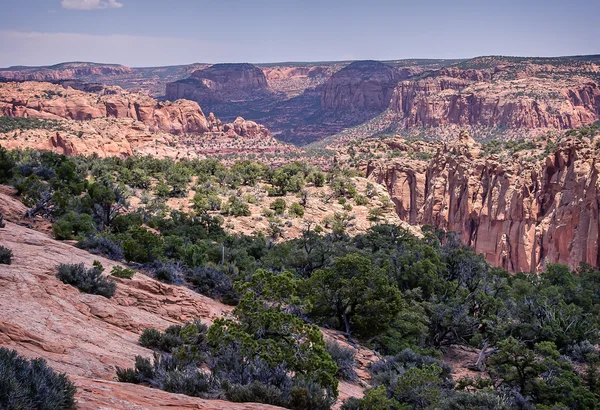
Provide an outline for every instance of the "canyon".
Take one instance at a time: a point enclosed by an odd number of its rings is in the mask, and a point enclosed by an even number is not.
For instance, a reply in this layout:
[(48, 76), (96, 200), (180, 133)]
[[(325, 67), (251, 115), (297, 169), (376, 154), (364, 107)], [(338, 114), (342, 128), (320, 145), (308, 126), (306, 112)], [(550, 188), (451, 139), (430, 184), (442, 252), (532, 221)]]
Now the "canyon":
[[(164, 75), (166, 98), (165, 102), (112, 85), (85, 83), (78, 78), (102, 80), (138, 74), (121, 66), (79, 65), (40, 69), (0, 70), (0, 77), (18, 79), (50, 79), (58, 84), (38, 82), (12, 82), (0, 84), (0, 113), (5, 116), (67, 121), (69, 132), (49, 130), (21, 130), (19, 135), (4, 134), (4, 147), (50, 149), (71, 155), (98, 153), (103, 156), (143, 154), (180, 159), (227, 153), (297, 152), (272, 138), (303, 144), (325, 139), (323, 147), (337, 151), (346, 149), (327, 137), (347, 132), (346, 143), (375, 134), (388, 133), (396, 138), (417, 136), (429, 140), (441, 139), (428, 161), (411, 159), (384, 161), (371, 158), (362, 168), (369, 178), (386, 186), (401, 220), (412, 225), (430, 225), (460, 233), (462, 240), (487, 256), (487, 260), (510, 271), (537, 271), (549, 262), (565, 263), (573, 267), (582, 262), (599, 265), (595, 139), (586, 144), (568, 137), (554, 151), (529, 155), (524, 162), (520, 152), (505, 158), (484, 155), (479, 143), (494, 139), (550, 139), (549, 134), (589, 125), (600, 119), (599, 57), (532, 58), (490, 57), (463, 60), (403, 60), (383, 62), (367, 61), (331, 63), (262, 65), (240, 64), (193, 65), (168, 68), (169, 75)], [(447, 148), (455, 143), (473, 148), (469, 151)], [(354, 134), (353, 128), (367, 130)]]
[(149, 95), (160, 100), (190, 99), (226, 122), (232, 122), (239, 116), (266, 125), (279, 140), (302, 145), (321, 140), (358, 127), (368, 127), (368, 136), (384, 132), (399, 132), (409, 136), (426, 132), (431, 138), (452, 135), (448, 130), (453, 127), (469, 128), (477, 140), (502, 135), (509, 138), (536, 135), (548, 129), (567, 129), (589, 124), (600, 119), (600, 56), (586, 56), (547, 58), (527, 58), (492, 56), (461, 60), (412, 60), (261, 64), (194, 64), (183, 66), (141, 68), (85, 63), (67, 63), (49, 67), (17, 67), (0, 70), (0, 79), (7, 81), (37, 80), (58, 82), (72, 80), (118, 86), (126, 90)]

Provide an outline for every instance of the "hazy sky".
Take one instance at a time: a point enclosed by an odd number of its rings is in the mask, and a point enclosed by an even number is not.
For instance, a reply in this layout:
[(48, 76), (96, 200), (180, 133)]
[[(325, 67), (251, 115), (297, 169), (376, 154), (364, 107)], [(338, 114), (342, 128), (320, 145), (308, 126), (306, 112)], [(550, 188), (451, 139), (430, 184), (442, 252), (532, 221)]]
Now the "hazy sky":
[(188, 0), (0, 0), (0, 67), (15, 65), (45, 65), (68, 61), (90, 61), (140, 66), (172, 65), (199, 62), (261, 62), (420, 58), (462, 58), (492, 54), (534, 56), (550, 56), (600, 53), (600, 0), (475, 0), (471, 1), (423, 0)]

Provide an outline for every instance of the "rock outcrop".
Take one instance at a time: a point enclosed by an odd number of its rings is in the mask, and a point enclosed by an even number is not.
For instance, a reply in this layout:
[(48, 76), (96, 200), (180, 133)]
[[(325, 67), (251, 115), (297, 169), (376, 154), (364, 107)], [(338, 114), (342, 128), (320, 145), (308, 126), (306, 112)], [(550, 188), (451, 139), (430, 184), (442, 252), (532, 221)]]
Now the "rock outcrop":
[[(69, 81), (62, 86), (54, 84), (37, 82), (10, 83), (0, 84), (0, 116), (50, 120), (25, 129), (15, 129), (0, 135), (0, 144), (8, 149), (31, 148), (42, 150), (51, 150), (68, 155), (90, 155), (127, 157), (136, 154), (177, 159), (184, 158), (199, 158), (210, 154), (291, 152), (294, 148), (280, 143), (270, 136), (269, 130), (261, 124), (238, 117), (230, 123), (224, 123), (212, 114), (205, 116), (197, 102), (182, 100), (162, 103), (143, 95), (125, 92), (120, 87), (74, 84)], [(95, 89), (93, 93), (71, 88), (70, 83), (80, 88)]]
[(530, 152), (518, 152), (509, 157), (480, 154), (480, 145), (464, 134), (456, 143), (443, 145), (430, 162), (412, 160), (370, 161), (366, 167), (368, 177), (386, 186), (401, 219), (419, 225), (427, 224), (458, 233), (465, 244), (472, 246), (476, 252), (484, 254), (488, 262), (514, 272), (541, 270), (546, 263), (562, 263), (574, 268), (582, 261), (600, 267), (599, 243), (600, 239), (600, 156), (593, 142), (571, 138), (560, 143), (556, 149), (544, 152), (543, 148)]
[(130, 118), (146, 125), (151, 132), (159, 131), (177, 135), (188, 133), (202, 134), (210, 131), (215, 128), (216, 123), (210, 123), (197, 103), (184, 100), (162, 103), (149, 97), (138, 94), (119, 92), (115, 90), (101, 94), (83, 92), (69, 87), (65, 88), (56, 84), (33, 82), (3, 84), (0, 90), (0, 115), (12, 117), (19, 117), (53, 119), (68, 119), (80, 121), (102, 118)]
[(322, 84), (332, 76), (336, 72), (342, 68), (348, 63), (333, 63), (321, 65), (283, 65), (261, 66), (270, 88), (275, 93), (277, 93), (288, 99), (302, 95), (307, 89), (316, 87)]
[(376, 61), (358, 61), (350, 64), (334, 74), (325, 84), (321, 96), (321, 109), (337, 111), (376, 111), (380, 112), (388, 108), (394, 90), (400, 78), (400, 74), (395, 68)]
[(241, 117), (237, 117), (233, 123), (228, 123), (223, 126), (223, 131), (229, 134), (234, 135), (238, 135), (244, 137), (258, 137), (262, 136), (267, 137), (269, 136), (268, 130), (263, 126), (253, 121), (248, 121)]
[(185, 99), (195, 101), (203, 105), (213, 103), (232, 102), (242, 100), (255, 99), (265, 94), (268, 90), (267, 80), (262, 70), (252, 64), (217, 64), (201, 70), (194, 71), (189, 78), (167, 84), (166, 91), (166, 98), (170, 100)]

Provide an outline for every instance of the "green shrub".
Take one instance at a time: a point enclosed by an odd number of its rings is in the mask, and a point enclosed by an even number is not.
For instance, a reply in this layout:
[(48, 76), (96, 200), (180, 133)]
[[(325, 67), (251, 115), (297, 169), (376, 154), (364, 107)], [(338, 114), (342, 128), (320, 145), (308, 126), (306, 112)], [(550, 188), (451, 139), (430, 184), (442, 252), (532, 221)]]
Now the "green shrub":
[(312, 181), (315, 187), (321, 187), (324, 185), (325, 181), (325, 176), (322, 172), (318, 171), (312, 174)]
[(147, 348), (160, 350), (166, 352), (172, 352), (176, 347), (180, 346), (183, 342), (179, 335), (181, 331), (181, 326), (171, 326), (163, 333), (153, 328), (148, 328), (143, 331), (139, 339), (141, 345)]
[(132, 279), (136, 272), (132, 269), (122, 267), (117, 265), (118, 266), (114, 266), (111, 272), (111, 276), (112, 276), (124, 279)]
[(5, 183), (9, 181), (13, 177), (14, 173), (15, 162), (13, 160), (10, 156), (8, 152), (5, 148), (0, 146), (0, 183)]
[(181, 283), (183, 274), (183, 268), (181, 264), (177, 262), (168, 261), (168, 262), (157, 261), (150, 266), (150, 270), (155, 278), (161, 282), (170, 284), (177, 283)]
[(84, 264), (58, 264), (56, 277), (64, 283), (76, 287), (81, 291), (87, 293), (99, 295), (110, 298), (114, 295), (116, 288), (116, 284), (112, 279), (101, 276), (104, 269), (98, 261), (94, 261), (94, 265), (91, 269), (86, 269)]
[(79, 214), (73, 211), (71, 211), (54, 223), (52, 228), (57, 240), (71, 240), (81, 235), (87, 236), (95, 231), (95, 225), (90, 215), (86, 214)]
[(327, 351), (338, 367), (337, 377), (338, 377), (344, 380), (353, 381), (357, 380), (357, 375), (355, 369), (355, 354), (353, 350), (345, 347), (334, 341), (327, 341)]
[(368, 213), (368, 215), (367, 220), (374, 223), (378, 223), (383, 215), (384, 215), (384, 210), (381, 208), (371, 208)]
[(345, 197), (352, 198), (356, 196), (357, 194), (356, 188), (353, 182), (349, 178), (341, 176), (337, 176), (331, 183), (331, 187), (333, 191), (335, 196), (340, 197)]
[(283, 395), (282, 391), (273, 386), (262, 383), (258, 381), (255, 381), (247, 385), (237, 384), (229, 385), (226, 391), (226, 396), (229, 401), (236, 402), (252, 402), (284, 407), (286, 403), (282, 396)]
[(274, 211), (277, 215), (283, 215), (287, 206), (285, 200), (281, 198), (277, 198), (269, 205), (270, 209)]
[(387, 397), (385, 386), (378, 386), (380, 387), (370, 389), (365, 392), (365, 395), (362, 399), (350, 398), (343, 403), (340, 410), (391, 410), (389, 409), (398, 410), (407, 410), (413, 407), (408, 407), (399, 403), (398, 402)]
[(221, 213), (225, 215), (231, 215), (236, 217), (245, 216), (250, 216), (251, 212), (248, 204), (244, 202), (235, 196), (232, 195), (229, 199), (229, 202), (225, 204), (221, 207)]
[(288, 211), (290, 216), (302, 218), (303, 217), (305, 212), (304, 207), (297, 202), (293, 202), (290, 206)]
[(358, 206), (363, 205), (367, 205), (368, 203), (368, 199), (363, 195), (356, 195), (355, 200), (355, 204)]
[(116, 372), (117, 378), (119, 382), (136, 384), (140, 383), (140, 381), (139, 374), (132, 368), (127, 368), (123, 369), (117, 366), (116, 368)]
[(0, 264), (4, 264), (9, 265), (11, 264), (13, 255), (12, 250), (6, 247), (2, 246), (0, 246)]
[(141, 345), (147, 348), (157, 348), (160, 346), (160, 342), (162, 337), (162, 333), (158, 330), (154, 328), (146, 328), (140, 336), (139, 341)]
[(84, 249), (93, 254), (97, 255), (101, 255), (113, 260), (118, 261), (122, 260), (124, 257), (124, 252), (120, 244), (109, 236), (101, 235), (96, 234), (96, 235), (82, 239), (77, 243), (77, 247)]
[(119, 382), (132, 383), (137, 384), (144, 381), (147, 381), (152, 378), (154, 374), (154, 370), (152, 365), (149, 359), (144, 358), (140, 356), (135, 356), (135, 367), (131, 368), (123, 369), (117, 366), (116, 371), (117, 377)]
[(193, 206), (195, 210), (199, 213), (204, 213), (210, 211), (215, 211), (221, 209), (221, 200), (215, 193), (206, 194), (202, 192), (198, 192), (194, 195), (193, 202)]
[(258, 201), (255, 195), (249, 194), (248, 194), (244, 196), (244, 199), (247, 203), (252, 204), (257, 204), (258, 202)]
[(74, 397), (76, 390), (74, 385), (65, 374), (56, 374), (47, 364), (43, 358), (28, 360), (18, 355), (16, 351), (0, 347), (0, 409), (16, 409), (62, 410), (75, 409), (75, 401)]
[(142, 263), (152, 262), (162, 256), (164, 252), (164, 238), (160, 235), (154, 234), (142, 226), (130, 228), (127, 233), (122, 235), (122, 244), (124, 256), (127, 261), (132, 261)]
[(204, 265), (188, 269), (186, 273), (186, 278), (193, 286), (194, 290), (202, 294), (221, 301), (226, 304), (235, 305), (239, 299), (237, 294), (234, 288), (233, 281), (223, 270), (218, 267), (209, 265)]
[(467, 392), (458, 392), (445, 398), (440, 404), (439, 409), (442, 410), (508, 410), (514, 407), (510, 401), (506, 396), (498, 394), (492, 391), (480, 390), (481, 391)]

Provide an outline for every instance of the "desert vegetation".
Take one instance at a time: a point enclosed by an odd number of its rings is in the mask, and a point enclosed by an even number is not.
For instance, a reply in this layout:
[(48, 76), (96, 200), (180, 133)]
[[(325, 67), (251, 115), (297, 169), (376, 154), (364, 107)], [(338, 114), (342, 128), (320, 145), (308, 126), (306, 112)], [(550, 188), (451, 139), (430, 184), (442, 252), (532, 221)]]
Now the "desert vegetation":
[[(56, 277), (65, 284), (71, 285), (77, 288), (82, 292), (99, 295), (110, 298), (114, 295), (116, 288), (115, 282), (109, 278), (104, 277), (101, 273), (105, 270), (100, 263), (95, 261), (93, 267), (88, 269), (82, 264), (62, 264), (57, 266), (57, 272)], [(117, 270), (118, 274), (114, 276), (123, 275), (123, 270)]]
[[(33, 215), (41, 215), (53, 221), (56, 238), (77, 239), (78, 246), (130, 266), (112, 270), (113, 277), (130, 279), (136, 270), (167, 283), (186, 287), (234, 306), (231, 316), (218, 319), (209, 327), (198, 320), (181, 326), (144, 330), (138, 343), (155, 351), (154, 358), (138, 357), (133, 368), (118, 370), (119, 381), (141, 384), (193, 396), (274, 404), (293, 409), (329, 409), (338, 395), (338, 379), (355, 380), (353, 352), (326, 342), (319, 327), (340, 331), (351, 344), (368, 346), (383, 357), (368, 368), (372, 379), (364, 398), (345, 401), (344, 409), (471, 409), (594, 408), (598, 406), (597, 364), (600, 360), (595, 346), (600, 340), (600, 271), (585, 264), (574, 271), (562, 265), (548, 264), (541, 274), (507, 272), (490, 266), (481, 255), (462, 245), (455, 234), (424, 226), (419, 236), (382, 219), (393, 207), (389, 198), (381, 198), (373, 184), (358, 185), (356, 171), (339, 167), (325, 173), (299, 161), (275, 168), (251, 161), (239, 161), (227, 167), (215, 160), (173, 162), (149, 158), (109, 159), (66, 157), (50, 153), (0, 150), (0, 168), (5, 182), (13, 185)], [(283, 242), (272, 233), (236, 231), (226, 227), (257, 210), (279, 230), (282, 218), (297, 220), (316, 194), (340, 209), (317, 224), (303, 224), (298, 236)], [(59, 265), (58, 279), (85, 292), (112, 297), (116, 283), (104, 276), (102, 265)], [(476, 352), (471, 375), (455, 377), (443, 354), (454, 346)], [(380, 211), (369, 212), (370, 226), (363, 232), (349, 232), (350, 212), (366, 203)], [(169, 206), (179, 200), (185, 201), (179, 209)], [(136, 195), (136, 189), (152, 192)]]
[(12, 250), (4, 246), (0, 246), (0, 264), (10, 265), (12, 260), (13, 254)]
[(74, 396), (76, 389), (73, 383), (63, 374), (57, 374), (47, 365), (45, 359), (38, 359), (28, 360), (18, 355), (15, 351), (0, 347), (0, 409), (29, 409), (52, 410), (68, 410), (76, 408)]

